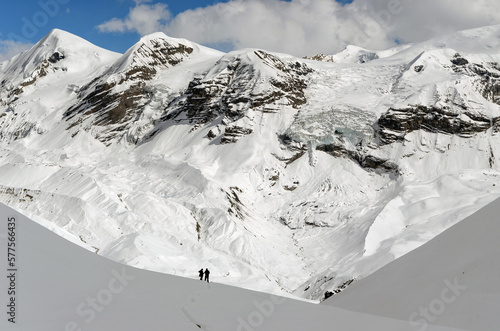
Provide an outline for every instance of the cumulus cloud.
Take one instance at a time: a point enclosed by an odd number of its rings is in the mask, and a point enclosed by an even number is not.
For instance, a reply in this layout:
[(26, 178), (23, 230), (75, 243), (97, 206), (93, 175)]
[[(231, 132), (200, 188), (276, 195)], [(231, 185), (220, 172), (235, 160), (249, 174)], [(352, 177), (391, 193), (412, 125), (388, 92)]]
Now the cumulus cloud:
[(364, 11), (373, 17), (389, 40), (399, 40), (409, 42), (423, 41), (436, 36), (456, 31), (496, 24), (500, 24), (500, 2), (493, 0), (478, 0), (474, 1), (464, 0), (381, 0), (357, 0), (351, 5), (359, 11)]
[(104, 23), (98, 27), (102, 32), (120, 32), (133, 31), (143, 34), (160, 31), (175, 37), (183, 37), (206, 45), (228, 44), (235, 48), (256, 47), (274, 51), (284, 52), (299, 56), (320, 53), (334, 53), (343, 49), (346, 45), (351, 44), (373, 49), (387, 48), (399, 42), (416, 42), (449, 32), (500, 23), (500, 2), (492, 0), (355, 0), (351, 4), (342, 5), (333, 0), (292, 0), (288, 2), (279, 0), (234, 0), (183, 12), (173, 17), (164, 4), (147, 4), (142, 0), (138, 0), (125, 19), (116, 18)]
[(114, 18), (96, 27), (102, 32), (137, 32), (142, 35), (164, 30), (167, 22), (171, 17), (170, 12), (165, 4), (158, 3), (150, 5), (143, 2), (148, 2), (150, 1), (136, 0), (136, 6), (130, 10), (128, 16), (124, 19)]
[(9, 59), (14, 56), (30, 48), (34, 45), (30, 43), (17, 42), (12, 40), (0, 40), (0, 62), (2, 62)]
[(315, 52), (326, 52), (335, 48), (339, 48), (346, 44), (356, 26), (347, 20), (341, 13), (343, 9), (341, 5), (332, 0), (297, 1), (288, 2), (272, 0), (257, 0), (253, 1), (243, 0), (235, 0), (225, 3), (220, 3), (209, 7), (183, 12), (170, 21), (166, 29), (166, 33), (178, 36), (182, 36), (205, 44), (230, 43), (236, 48), (257, 47), (299, 55), (311, 50)]

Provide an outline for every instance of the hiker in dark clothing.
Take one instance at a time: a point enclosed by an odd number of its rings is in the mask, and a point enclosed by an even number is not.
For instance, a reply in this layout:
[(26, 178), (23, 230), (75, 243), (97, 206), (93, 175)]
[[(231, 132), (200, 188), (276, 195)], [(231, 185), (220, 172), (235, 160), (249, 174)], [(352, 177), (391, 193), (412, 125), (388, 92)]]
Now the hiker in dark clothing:
[(210, 270), (209, 272), (208, 268), (206, 268), (204, 273), (205, 277), (205, 279), (208, 283), (209, 282), (209, 278)]
[(199, 270), (199, 274), (200, 280), (203, 280), (203, 277), (204, 273), (203, 268)]

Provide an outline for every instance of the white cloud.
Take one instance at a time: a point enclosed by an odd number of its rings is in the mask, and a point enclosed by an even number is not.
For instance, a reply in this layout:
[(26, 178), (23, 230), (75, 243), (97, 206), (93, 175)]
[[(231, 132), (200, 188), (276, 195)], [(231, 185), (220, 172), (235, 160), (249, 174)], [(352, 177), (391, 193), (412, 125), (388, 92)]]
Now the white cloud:
[(124, 19), (114, 18), (96, 27), (102, 32), (137, 32), (142, 35), (164, 30), (166, 22), (172, 17), (166, 5), (160, 3), (151, 5), (143, 4), (144, 0), (140, 1), (136, 1), (136, 6), (130, 10), (128, 16)]
[[(500, 24), (500, 2), (493, 0), (477, 0), (473, 1), (467, 0), (394, 0), (390, 1), (384, 0), (357, 0), (352, 4), (361, 11), (363, 9), (378, 22), (389, 40), (397, 39), (410, 42), (421, 41), (446, 33), (478, 27), (496, 24)], [(389, 5), (400, 3), (397, 7)]]
[(0, 40), (0, 62), (2, 62), (9, 59), (14, 56), (30, 48), (34, 45), (30, 43), (28, 43), (18, 42), (10, 40)]
[(307, 53), (309, 49), (314, 49), (314, 52), (327, 52), (334, 46), (338, 48), (345, 46), (345, 41), (341, 39), (350, 34), (346, 27), (348, 23), (340, 13), (343, 9), (341, 5), (332, 0), (296, 1), (288, 2), (273, 0), (234, 0), (227, 3), (220, 3), (210, 7), (187, 11), (178, 15), (168, 24), (166, 32), (175, 36), (179, 36), (199, 42), (209, 44), (213, 43), (228, 42), (232, 43), (235, 48), (256, 47), (300, 55)]
[(422, 41), (443, 33), (493, 24), (500, 24), (500, 2), (493, 0), (357, 0), (352, 3), (343, 6), (333, 0), (293, 0), (289, 2), (277, 0), (234, 0), (183, 12), (172, 18), (166, 6), (162, 4), (145, 4), (140, 0), (136, 0), (137, 4), (124, 19), (113, 19), (99, 26), (102, 32), (119, 32), (134, 31), (144, 34), (161, 31), (176, 37), (182, 37), (204, 44), (232, 44), (235, 48), (256, 47), (293, 54), (299, 56), (320, 53), (334, 53), (340, 51), (348, 44), (355, 44), (366, 48), (381, 49), (395, 44), (395, 39), (410, 42)]

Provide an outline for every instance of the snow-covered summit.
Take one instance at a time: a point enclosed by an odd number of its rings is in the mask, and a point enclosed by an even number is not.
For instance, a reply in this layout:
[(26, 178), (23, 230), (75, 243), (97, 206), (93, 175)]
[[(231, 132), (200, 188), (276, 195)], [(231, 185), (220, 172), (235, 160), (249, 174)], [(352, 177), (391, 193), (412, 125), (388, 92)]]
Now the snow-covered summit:
[(500, 51), (500, 45), (498, 39), (500, 32), (500, 28), (497, 24), (468, 30), (450, 33), (422, 42), (409, 44), (405, 43), (383, 50), (370, 50), (354, 45), (347, 45), (344, 50), (336, 54), (331, 55), (323, 54), (318, 54), (307, 58), (309, 59), (326, 62), (360, 64), (370, 62), (374, 60), (393, 57), (398, 60), (414, 58), (422, 52), (443, 49), (452, 49), (456, 52), (489, 55), (496, 56)]
[(0, 73), (1, 80), (8, 80), (11, 85), (15, 85), (19, 83), (26, 85), (54, 71), (64, 72), (68, 74), (78, 74), (83, 75), (88, 72), (92, 73), (99, 70), (113, 62), (120, 56), (118, 53), (112, 52), (96, 46), (85, 40), (72, 34), (58, 29), (54, 29), (30, 49), (12, 58), (4, 63), (3, 69)]
[(197, 44), (184, 39), (170, 37), (161, 32), (157, 32), (143, 37), (134, 45), (126, 51), (124, 55), (114, 63), (108, 74), (115, 73), (134, 68), (139, 68), (143, 67), (153, 70), (175, 66), (188, 58), (204, 56), (222, 56), (223, 53), (217, 51)]

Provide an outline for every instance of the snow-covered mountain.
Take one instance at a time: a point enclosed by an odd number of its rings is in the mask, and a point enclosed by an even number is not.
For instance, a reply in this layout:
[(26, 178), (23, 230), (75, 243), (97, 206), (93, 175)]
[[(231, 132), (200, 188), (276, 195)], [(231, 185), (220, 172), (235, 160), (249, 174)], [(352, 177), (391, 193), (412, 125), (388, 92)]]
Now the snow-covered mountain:
[(339, 291), (427, 241), (499, 196), (500, 154), (500, 25), (457, 33), (422, 43), (374, 52), (351, 47), (334, 58), (347, 60), (330, 62), (301, 59), (257, 49), (245, 49), (224, 54), (185, 40), (158, 33), (144, 37), (124, 54), (110, 53), (66, 32), (55, 30), (29, 50), (0, 65), (0, 201), (104, 256), (129, 265), (189, 277), (202, 266), (210, 267), (217, 282), (275, 293), (291, 293), (299, 297), (316, 300)]

